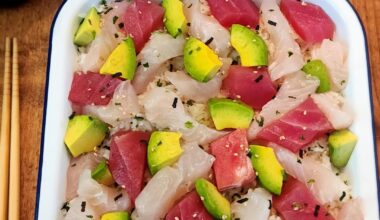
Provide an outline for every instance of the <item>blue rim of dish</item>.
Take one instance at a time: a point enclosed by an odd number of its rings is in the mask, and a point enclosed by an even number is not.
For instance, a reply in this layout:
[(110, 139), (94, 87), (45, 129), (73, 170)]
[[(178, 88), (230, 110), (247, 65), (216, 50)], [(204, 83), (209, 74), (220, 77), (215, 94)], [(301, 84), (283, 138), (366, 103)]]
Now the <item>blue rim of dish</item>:
[[(49, 44), (48, 57), (46, 73), (45, 92), (44, 104), (42, 126), (39, 163), (36, 196), (36, 201), (34, 219), (38, 220), (39, 210), (40, 194), (42, 173), (43, 161), (44, 146), (46, 118), (48, 98), (49, 83), (50, 69), (51, 55), (52, 47), (53, 33), (55, 26), (56, 21), (61, 11), (67, 0), (63, 0), (56, 13), (54, 16), (52, 24), (50, 31)], [(368, 43), (367, 35), (365, 29), (363, 22), (358, 12), (350, 1), (346, 0), (347, 3), (351, 8), (355, 14), (360, 24), (364, 38), (365, 47), (366, 51), (367, 73), (369, 90), (370, 99), (371, 115), (373, 136), (373, 140), (375, 161), (376, 179), (377, 185), (378, 211), (380, 215), (380, 193), (379, 189), (380, 183), (380, 179), (376, 177), (379, 172), (379, 168), (378, 167), (379, 163), (377, 153), (376, 132), (374, 118), (373, 102), (372, 85), (372, 81), (370, 61)]]

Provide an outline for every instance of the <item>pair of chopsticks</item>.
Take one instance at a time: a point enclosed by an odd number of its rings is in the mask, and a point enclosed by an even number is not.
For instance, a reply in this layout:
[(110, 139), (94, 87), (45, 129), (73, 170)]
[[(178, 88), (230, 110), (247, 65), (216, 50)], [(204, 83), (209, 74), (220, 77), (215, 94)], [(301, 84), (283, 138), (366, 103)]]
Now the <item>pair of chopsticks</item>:
[(7, 36), (5, 46), (4, 80), (3, 87), (3, 96), (1, 125), (0, 142), (0, 220), (19, 220), (20, 188), (20, 138), (19, 103), (19, 85), (18, 62), (18, 46), (16, 37), (12, 40)]

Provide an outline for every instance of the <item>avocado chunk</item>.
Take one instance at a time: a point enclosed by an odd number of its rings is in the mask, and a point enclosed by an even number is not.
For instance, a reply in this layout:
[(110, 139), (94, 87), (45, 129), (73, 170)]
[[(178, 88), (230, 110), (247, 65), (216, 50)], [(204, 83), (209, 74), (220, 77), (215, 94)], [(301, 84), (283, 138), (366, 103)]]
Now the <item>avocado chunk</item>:
[(248, 128), (252, 120), (254, 112), (251, 107), (241, 102), (234, 100), (222, 98), (214, 98), (209, 100), (208, 105), (211, 117), (217, 130), (221, 130), (227, 128), (239, 128), (243, 129)]
[(248, 67), (257, 66), (268, 66), (268, 49), (266, 44), (264, 40), (254, 31), (244, 26), (237, 24), (233, 24), (231, 30), (231, 44), (236, 50), (239, 54), (241, 61), (242, 66)]
[(120, 211), (116, 211), (118, 212), (112, 212), (106, 213), (102, 215), (101, 220), (130, 220), (130, 217), (128, 212)]
[(205, 44), (201, 41), (193, 37), (190, 37), (185, 44), (184, 49), (184, 65), (186, 70), (192, 78), (200, 82), (207, 82), (213, 78), (217, 74), (218, 70), (222, 67), (222, 63), (217, 55)]
[(131, 37), (128, 37), (122, 41), (113, 51), (109, 56), (106, 61), (101, 68), (100, 71), (101, 74), (114, 74), (121, 73), (121, 77), (128, 80), (133, 80), (137, 64), (136, 61), (136, 54), (135, 47), (133, 41)]
[(196, 191), (200, 197), (202, 201), (202, 202), (207, 210), (215, 219), (224, 220), (231, 220), (231, 207), (229, 201), (221, 194), (219, 192), (215, 186), (211, 183), (205, 179), (201, 178), (196, 180), (195, 185)]
[(318, 88), (317, 89), (317, 93), (322, 93), (330, 91), (331, 84), (327, 67), (325, 65), (321, 60), (313, 60), (309, 62), (301, 69), (305, 72), (305, 73), (316, 77), (320, 80), (320, 84)]
[(186, 32), (187, 30), (187, 21), (183, 11), (183, 3), (179, 0), (162, 0), (162, 5), (165, 10), (164, 20), (165, 26), (170, 35), (174, 37), (176, 37), (181, 34)]
[(79, 27), (74, 36), (74, 44), (78, 45), (79, 46), (85, 46), (92, 42), (93, 41), (100, 30), (100, 16), (97, 11), (95, 7), (92, 7), (87, 13), (87, 14), (79, 26)]
[(349, 130), (345, 129), (345, 130), (336, 131), (330, 134), (328, 138), (328, 142), (329, 150), (330, 160), (335, 167), (340, 168), (344, 168), (347, 164), (356, 145), (357, 141), (357, 136)]
[(166, 166), (170, 165), (177, 161), (180, 156), (183, 152), (183, 150), (180, 145), (181, 133), (174, 132), (158, 131), (154, 131), (151, 136), (148, 145), (148, 151), (147, 156), (148, 164), (150, 171), (152, 175), (156, 174), (159, 170)]
[(277, 195), (281, 194), (284, 176), (285, 174), (284, 169), (278, 161), (272, 148), (256, 145), (251, 145), (250, 148), (252, 166), (256, 171), (260, 182), (264, 188), (273, 193)]
[(65, 144), (74, 158), (81, 154), (93, 151), (95, 148), (101, 144), (109, 131), (107, 124), (97, 119), (87, 115), (78, 115), (73, 117), (69, 120), (64, 141)]
[(92, 172), (91, 174), (92, 178), (101, 184), (109, 186), (113, 184), (114, 182), (112, 175), (110, 171), (106, 162), (107, 161), (103, 161), (99, 163)]

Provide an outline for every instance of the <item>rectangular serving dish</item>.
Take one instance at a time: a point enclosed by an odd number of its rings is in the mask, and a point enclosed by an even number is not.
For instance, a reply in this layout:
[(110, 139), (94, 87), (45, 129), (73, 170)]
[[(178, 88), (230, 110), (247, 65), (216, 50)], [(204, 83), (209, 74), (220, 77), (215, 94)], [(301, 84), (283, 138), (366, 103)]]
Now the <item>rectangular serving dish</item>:
[[(42, 131), (38, 180), (38, 185), (36, 197), (35, 220), (48, 220), (59, 219), (59, 211), (65, 199), (66, 177), (66, 171), (69, 161), (69, 155), (63, 143), (68, 117), (71, 113), (70, 103), (67, 99), (72, 79), (72, 74), (76, 66), (76, 49), (72, 43), (73, 35), (80, 20), (77, 15), (85, 13), (90, 6), (96, 5), (100, 0), (68, 0), (63, 2), (54, 19), (51, 30), (48, 64), (46, 76), (45, 104)], [(348, 175), (352, 183), (354, 196), (361, 196), (366, 220), (374, 220), (379, 219), (379, 197), (377, 173), (377, 163), (375, 133), (373, 119), (370, 70), (366, 37), (363, 26), (358, 15), (350, 3), (344, 0), (307, 0), (318, 4), (329, 14), (336, 24), (338, 36), (345, 41), (349, 48), (349, 83), (344, 92), (355, 114), (355, 119), (351, 129), (359, 138), (357, 146), (345, 171)]]

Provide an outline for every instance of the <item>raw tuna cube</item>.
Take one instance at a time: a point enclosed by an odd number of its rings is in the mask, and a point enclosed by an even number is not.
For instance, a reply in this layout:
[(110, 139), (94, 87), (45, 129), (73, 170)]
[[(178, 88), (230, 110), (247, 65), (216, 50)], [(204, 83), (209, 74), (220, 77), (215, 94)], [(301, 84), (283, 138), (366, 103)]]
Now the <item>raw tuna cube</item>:
[(145, 132), (126, 132), (122, 131), (124, 132), (119, 132), (113, 135), (111, 143), (111, 149), (109, 161), (109, 167), (113, 177), (116, 182), (125, 189), (131, 199), (133, 204), (143, 187), (144, 174), (146, 167), (147, 144), (149, 140), (150, 134)]
[(289, 176), (282, 189), (282, 192), (280, 196), (273, 196), (273, 205), (276, 210), (280, 213), (281, 217), (285, 220), (308, 220), (312, 219), (319, 220), (332, 220), (334, 219), (320, 203), (316, 200), (308, 189), (304, 184), (293, 178)]
[(332, 39), (334, 34), (335, 29), (335, 25), (331, 19), (324, 11), (321, 7), (318, 6), (311, 3), (306, 3), (301, 1), (295, 0), (281, 0), (280, 8), (282, 12), (285, 16), (298, 35), (307, 43), (315, 44), (316, 43), (321, 43), (325, 39)]
[(212, 220), (213, 218), (207, 211), (203, 205), (202, 201), (198, 195), (195, 191), (192, 191), (184, 196), (168, 213), (166, 216), (165, 220), (186, 220), (190, 219), (199, 220)]
[(69, 99), (73, 104), (77, 106), (81, 106), (93, 104), (96, 105), (107, 105), (110, 101), (113, 96), (114, 92), (116, 88), (122, 81), (121, 79), (113, 77), (110, 75), (102, 75), (97, 73), (91, 72), (84, 73), (80, 72), (76, 72), (74, 75), (69, 95)]
[(222, 89), (227, 92), (227, 95), (231, 98), (236, 99), (240, 99), (245, 103), (251, 106), (255, 109), (259, 110), (269, 101), (276, 95), (276, 88), (270, 78), (267, 67), (258, 68), (254, 67), (245, 67), (234, 65), (230, 67), (228, 75), (223, 81)]
[(248, 146), (247, 135), (246, 130), (238, 129), (225, 136), (222, 137), (211, 143), (211, 152), (215, 157), (216, 159), (213, 165), (213, 170), (214, 170), (217, 188), (221, 191), (242, 186), (253, 182), (255, 178), (255, 174), (251, 164), (250, 159), (246, 155), (248, 151)]
[(250, 0), (207, 0), (209, 4), (212, 14), (222, 25), (228, 28), (233, 24), (239, 24), (249, 26), (254, 28), (258, 25), (259, 21), (259, 10), (254, 3)]
[(284, 116), (265, 127), (258, 133), (258, 138), (275, 143), (292, 151), (296, 152), (307, 145), (314, 141), (318, 138), (333, 130), (333, 128), (327, 118), (314, 102), (312, 98), (309, 98), (297, 107), (286, 114)]
[(122, 19), (123, 22), (119, 24), (119, 27), (123, 28), (124, 33), (131, 36), (134, 40), (136, 51), (140, 52), (143, 47), (148, 40), (152, 32), (162, 27), (163, 25), (163, 21), (164, 9), (157, 4), (153, 1), (143, 0), (137, 0), (129, 6), (126, 11)]

